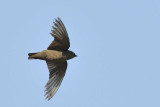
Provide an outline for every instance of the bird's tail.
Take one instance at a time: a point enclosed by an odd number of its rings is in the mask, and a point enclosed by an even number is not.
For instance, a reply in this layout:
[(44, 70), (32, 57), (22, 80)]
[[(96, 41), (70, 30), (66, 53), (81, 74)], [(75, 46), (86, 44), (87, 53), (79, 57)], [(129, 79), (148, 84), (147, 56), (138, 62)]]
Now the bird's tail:
[(36, 56), (38, 55), (35, 55), (40, 52), (38, 52), (36, 53), (28, 53), (28, 57), (29, 55), (28, 59), (37, 59)]

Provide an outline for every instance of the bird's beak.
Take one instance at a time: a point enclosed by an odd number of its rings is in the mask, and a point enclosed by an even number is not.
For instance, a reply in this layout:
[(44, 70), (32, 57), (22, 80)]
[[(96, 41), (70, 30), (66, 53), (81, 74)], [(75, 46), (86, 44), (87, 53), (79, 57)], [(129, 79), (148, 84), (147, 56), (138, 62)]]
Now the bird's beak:
[(76, 54), (75, 57), (78, 57)]

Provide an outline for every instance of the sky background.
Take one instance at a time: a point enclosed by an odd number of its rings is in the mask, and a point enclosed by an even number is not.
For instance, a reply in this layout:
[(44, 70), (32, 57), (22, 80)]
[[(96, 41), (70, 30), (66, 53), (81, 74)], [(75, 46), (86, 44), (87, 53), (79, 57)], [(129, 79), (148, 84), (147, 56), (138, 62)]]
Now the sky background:
[[(0, 64), (0, 106), (3, 107), (160, 107), (160, 0), (0, 0), (0, 53), (1, 57)], [(49, 34), (55, 18), (60, 17), (66, 26), (70, 39), (71, 45), (70, 50), (74, 51), (79, 56), (68, 61), (68, 66), (66, 74), (60, 88), (54, 97), (49, 101), (45, 100), (44, 93), (45, 88), (44, 87), (48, 80), (49, 73), (45, 61), (37, 60), (28, 60), (28, 52), (38, 52), (46, 49), (54, 38)]]

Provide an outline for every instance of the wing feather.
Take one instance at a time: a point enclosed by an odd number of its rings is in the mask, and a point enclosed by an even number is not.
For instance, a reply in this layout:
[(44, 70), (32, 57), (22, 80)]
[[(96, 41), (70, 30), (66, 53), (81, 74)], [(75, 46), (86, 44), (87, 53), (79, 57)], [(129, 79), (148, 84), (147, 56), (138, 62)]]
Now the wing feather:
[(54, 41), (51, 43), (47, 49), (49, 50), (53, 50), (64, 51), (68, 50), (69, 46), (70, 48), (70, 43), (67, 31), (63, 23), (60, 18), (56, 18), (58, 19), (55, 19), (54, 26), (52, 26), (53, 30), (52, 29), (50, 34), (54, 37)]
[(58, 62), (46, 61), (49, 71), (50, 72), (49, 79), (46, 85), (45, 86), (46, 88), (45, 93), (46, 99), (50, 100), (55, 94), (59, 88), (63, 79), (64, 78), (67, 67), (67, 61), (63, 62)]

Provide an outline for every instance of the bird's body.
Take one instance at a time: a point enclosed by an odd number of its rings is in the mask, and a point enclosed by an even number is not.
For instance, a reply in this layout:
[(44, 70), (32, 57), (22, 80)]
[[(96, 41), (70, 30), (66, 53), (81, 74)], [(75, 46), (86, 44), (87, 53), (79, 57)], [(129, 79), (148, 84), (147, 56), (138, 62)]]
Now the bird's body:
[(55, 25), (51, 27), (54, 29), (50, 31), (52, 31), (51, 34), (54, 38), (54, 41), (49, 45), (48, 49), (41, 52), (33, 53), (29, 53), (28, 56), (29, 56), (28, 59), (36, 59), (45, 60), (47, 64), (49, 71), (49, 80), (46, 85), (46, 91), (45, 89), (46, 94), (45, 94), (47, 99), (50, 100), (55, 94), (60, 86), (65, 74), (67, 67), (67, 60), (71, 59), (77, 56), (76, 55), (76, 54), (68, 49), (70, 46), (69, 38), (67, 32), (63, 23), (60, 19), (61, 18), (59, 18), (55, 20), (54, 24)]
[(72, 51), (64, 51), (50, 50), (44, 50), (44, 51), (36, 53), (29, 53), (29, 59), (38, 59), (50, 61), (57, 62), (65, 61), (71, 59), (72, 57), (73, 56), (74, 56)]

